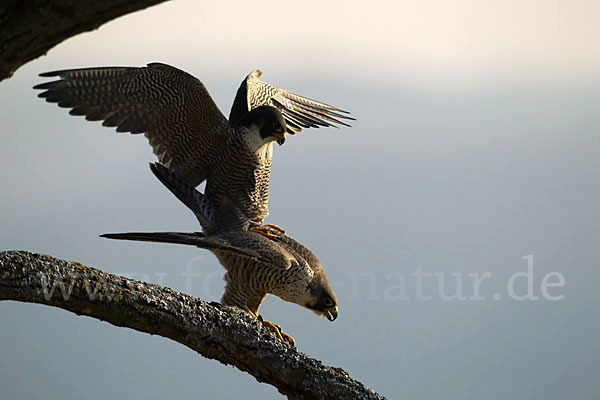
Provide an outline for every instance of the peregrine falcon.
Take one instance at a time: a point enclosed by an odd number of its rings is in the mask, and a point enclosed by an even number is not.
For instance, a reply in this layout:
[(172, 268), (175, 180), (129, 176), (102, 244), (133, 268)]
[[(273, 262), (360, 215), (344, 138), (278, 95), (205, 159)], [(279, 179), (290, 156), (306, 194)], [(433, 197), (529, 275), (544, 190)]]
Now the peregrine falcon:
[[(152, 232), (132, 233), (113, 233), (100, 235), (107, 238), (126, 240), (160, 242), (194, 245), (212, 251), (227, 271), (225, 275), (226, 287), (221, 302), (225, 305), (238, 307), (257, 317), (259, 307), (268, 293), (275, 295), (286, 301), (293, 302), (333, 321), (338, 317), (337, 298), (329, 283), (319, 260), (311, 251), (285, 233), (276, 232), (277, 239), (270, 239), (260, 234), (247, 230), (250, 222), (238, 209), (231, 199), (225, 197), (217, 211), (210, 199), (200, 193), (162, 165), (156, 163), (151, 165), (151, 170), (160, 181), (194, 213), (202, 225), (206, 225), (210, 228), (204, 233)], [(265, 322), (281, 339), (281, 332), (273, 323)]]
[(268, 214), (269, 179), (272, 159), (273, 141), (284, 144), (286, 131), (293, 132), (310, 127), (345, 125), (339, 118), (351, 119), (343, 110), (281, 89), (259, 80), (261, 72), (257, 70), (249, 74), (238, 90), (228, 121), (217, 107), (202, 82), (189, 74), (171, 66), (152, 62), (145, 67), (108, 67), (65, 70), (43, 73), (41, 77), (59, 77), (59, 80), (39, 84), (33, 88), (44, 90), (39, 96), (61, 107), (70, 108), (70, 115), (81, 115), (92, 121), (103, 121), (102, 126), (116, 127), (117, 132), (144, 133), (160, 162), (194, 187), (206, 180), (205, 195), (219, 206), (225, 196), (229, 196), (243, 214), (247, 216), (257, 230), (265, 233), (270, 228), (260, 228)]

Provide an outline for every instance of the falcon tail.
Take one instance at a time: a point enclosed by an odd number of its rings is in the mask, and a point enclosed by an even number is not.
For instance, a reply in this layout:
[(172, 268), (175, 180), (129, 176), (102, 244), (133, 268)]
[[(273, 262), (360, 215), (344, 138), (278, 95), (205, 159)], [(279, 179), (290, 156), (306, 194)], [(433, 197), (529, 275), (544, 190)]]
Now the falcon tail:
[(100, 235), (100, 237), (119, 240), (154, 242), (189, 245), (210, 250), (219, 250), (255, 259), (259, 258), (258, 254), (248, 249), (243, 249), (232, 245), (221, 239), (207, 237), (202, 233), (196, 232), (192, 233), (170, 232), (130, 232), (128, 233), (109, 233)]
[(205, 229), (213, 229), (215, 222), (215, 210), (208, 198), (191, 186), (172, 171), (165, 167), (159, 163), (150, 163), (150, 169), (157, 179), (195, 214), (201, 225)]
[(208, 232), (215, 230), (238, 230), (247, 231), (250, 222), (244, 214), (240, 213), (235, 204), (227, 195), (221, 202), (218, 208), (207, 197), (183, 180), (174, 172), (159, 163), (150, 163), (150, 169), (157, 179), (195, 214), (204, 230)]

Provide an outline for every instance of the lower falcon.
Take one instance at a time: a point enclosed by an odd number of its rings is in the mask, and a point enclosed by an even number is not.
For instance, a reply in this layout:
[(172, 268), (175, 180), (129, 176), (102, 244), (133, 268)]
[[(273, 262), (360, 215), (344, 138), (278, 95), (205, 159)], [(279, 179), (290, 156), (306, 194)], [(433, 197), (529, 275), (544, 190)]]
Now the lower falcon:
[[(173, 243), (191, 245), (207, 249), (217, 256), (220, 262), (227, 271), (225, 275), (226, 287), (221, 301), (225, 305), (238, 307), (257, 317), (262, 302), (269, 292), (286, 301), (293, 302), (333, 321), (338, 317), (337, 298), (329, 283), (319, 260), (311, 251), (286, 234), (273, 230), (271, 234), (276, 239), (270, 239), (259, 233), (248, 231), (249, 221), (229, 198), (225, 198), (217, 210), (208, 198), (183, 181), (176, 175), (160, 164), (151, 164), (152, 171), (160, 181), (194, 213), (202, 225), (209, 227), (208, 233), (149, 232), (145, 233), (112, 233), (101, 236), (114, 239)], [(281, 333), (272, 323), (266, 322), (281, 339)], [(293, 342), (291, 337), (282, 334)]]

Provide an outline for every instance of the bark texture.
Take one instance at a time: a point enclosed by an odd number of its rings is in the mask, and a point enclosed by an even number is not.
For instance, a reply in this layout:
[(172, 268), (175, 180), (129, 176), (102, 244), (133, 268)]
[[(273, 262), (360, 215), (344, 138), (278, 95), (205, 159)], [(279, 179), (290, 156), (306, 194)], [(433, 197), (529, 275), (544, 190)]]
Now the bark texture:
[(167, 0), (0, 0), (0, 81), (9, 77), (22, 65), (44, 54), (57, 44), (79, 33), (96, 29), (102, 24), (125, 14), (136, 11), (165, 1)]
[(158, 285), (141, 282), (114, 275), (74, 262), (57, 259), (49, 256), (21, 251), (0, 251), (0, 300), (12, 300), (44, 304), (102, 320), (115, 325), (165, 337), (178, 342), (208, 358), (232, 365), (252, 375), (259, 381), (273, 385), (283, 394), (292, 399), (384, 399), (380, 395), (352, 378), (341, 368), (330, 367), (281, 342), (255, 318), (235, 308), (213, 305), (202, 300)]

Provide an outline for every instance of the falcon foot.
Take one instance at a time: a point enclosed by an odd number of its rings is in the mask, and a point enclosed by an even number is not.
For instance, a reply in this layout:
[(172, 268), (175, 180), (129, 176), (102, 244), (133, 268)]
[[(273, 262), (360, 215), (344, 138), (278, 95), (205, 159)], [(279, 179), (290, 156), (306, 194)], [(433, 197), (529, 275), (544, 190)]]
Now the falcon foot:
[(282, 331), (279, 325), (276, 324), (268, 321), (262, 320), (263, 324), (267, 327), (274, 332), (277, 337), (284, 342), (288, 343), (291, 347), (295, 347), (295, 340), (290, 336)]
[(265, 227), (268, 227), (283, 234), (285, 233), (285, 230), (277, 225), (273, 224), (266, 224)]
[(248, 230), (259, 234), (260, 234), (270, 239), (276, 239), (282, 234), (283, 230), (282, 229), (278, 227), (280, 229), (274, 229), (267, 225), (268, 226), (260, 226), (252, 227)]

